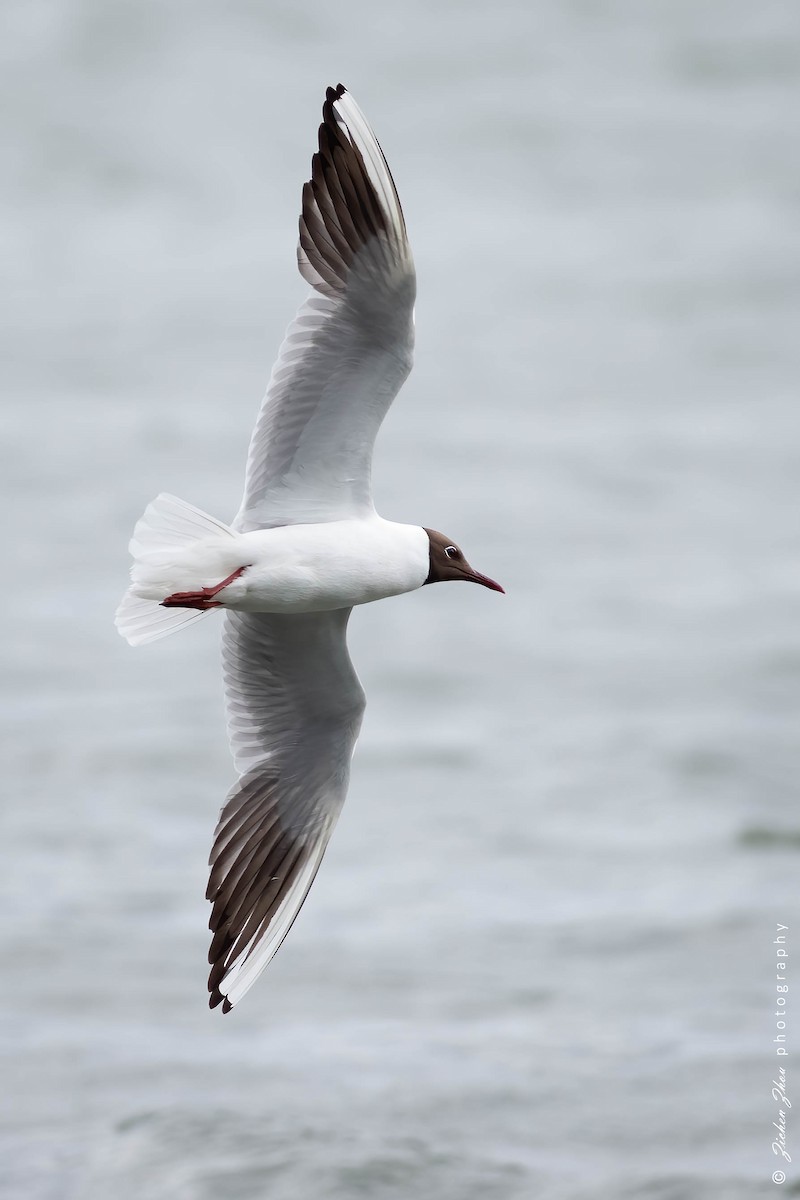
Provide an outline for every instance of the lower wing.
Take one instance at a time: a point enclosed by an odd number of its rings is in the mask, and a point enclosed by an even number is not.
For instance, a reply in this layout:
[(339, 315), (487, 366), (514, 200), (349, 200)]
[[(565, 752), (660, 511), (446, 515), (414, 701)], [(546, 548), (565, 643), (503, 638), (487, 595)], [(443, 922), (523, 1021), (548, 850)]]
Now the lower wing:
[(350, 609), (311, 614), (286, 615), (227, 612), (223, 640), (223, 658), (229, 736), (240, 777), (222, 809), (209, 862), (211, 870), (207, 895), (212, 904), (209, 990), (211, 1008), (222, 1003), (224, 1013), (237, 1004), (276, 953), (301, 908), (318, 869), (346, 795), (351, 758), (360, 727), (365, 701), (345, 644)]

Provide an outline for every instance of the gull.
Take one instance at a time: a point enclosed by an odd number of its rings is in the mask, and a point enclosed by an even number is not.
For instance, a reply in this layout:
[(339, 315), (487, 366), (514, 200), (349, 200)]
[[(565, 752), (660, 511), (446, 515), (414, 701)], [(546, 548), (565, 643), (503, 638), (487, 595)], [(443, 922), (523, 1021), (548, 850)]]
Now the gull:
[(130, 544), (132, 582), (116, 613), (116, 627), (132, 646), (155, 641), (219, 608), (224, 611), (223, 668), (228, 733), (238, 779), (222, 806), (210, 856), (207, 896), (212, 905), (208, 1004), (227, 1012), (240, 1001), (281, 946), (312, 885), (344, 800), (366, 700), (346, 647), (346, 630), (352, 607), (445, 580), (469, 581), (502, 593), (500, 584), (471, 568), (457, 542), (434, 529), (384, 520), (374, 509), (371, 482), (372, 448), (383, 417), (413, 366), (415, 273), (400, 201), (380, 145), (353, 97), (342, 84), (327, 90), (310, 179), (303, 188), (298, 253), (299, 272), (313, 289), (286, 332), (251, 439), (241, 508), (230, 526), (165, 492), (152, 501), (136, 525)]

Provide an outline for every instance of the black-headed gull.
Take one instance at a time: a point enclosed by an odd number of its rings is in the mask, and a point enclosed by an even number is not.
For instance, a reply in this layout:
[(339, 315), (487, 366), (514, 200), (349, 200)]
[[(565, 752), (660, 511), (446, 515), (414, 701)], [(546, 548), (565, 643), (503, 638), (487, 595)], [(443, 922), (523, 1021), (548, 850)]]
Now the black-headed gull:
[(304, 186), (298, 255), (300, 274), (314, 289), (286, 333), (251, 439), (242, 507), (230, 527), (171, 495), (162, 494), (147, 507), (131, 538), (132, 584), (115, 615), (118, 630), (133, 646), (156, 640), (218, 608), (225, 609), (223, 653), (228, 732), (239, 778), (222, 808), (210, 859), (210, 1006), (228, 1011), (243, 997), (281, 945), (309, 891), (344, 800), (366, 699), (346, 649), (346, 628), (352, 607), (445, 580), (467, 580), (501, 592), (501, 585), (472, 569), (455, 541), (431, 529), (383, 520), (373, 509), (371, 463), (376, 432), (413, 364), (415, 273), (399, 198), (379, 144), (353, 97), (341, 86), (327, 89), (311, 180)]

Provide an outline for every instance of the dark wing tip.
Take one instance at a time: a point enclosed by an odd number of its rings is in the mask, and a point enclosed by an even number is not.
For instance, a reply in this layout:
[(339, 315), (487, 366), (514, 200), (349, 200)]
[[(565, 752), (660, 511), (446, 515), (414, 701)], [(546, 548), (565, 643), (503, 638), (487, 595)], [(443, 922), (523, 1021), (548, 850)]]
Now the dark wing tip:
[[(346, 291), (349, 273), (355, 256), (362, 247), (379, 237), (393, 244), (374, 248), (387, 274), (401, 251), (405, 231), (394, 227), (403, 219), (390, 173), (377, 143), (362, 154), (358, 138), (374, 142), (374, 134), (359, 123), (355, 134), (337, 113), (334, 104), (348, 91), (342, 83), (327, 89), (318, 134), (318, 152), (312, 156), (312, 176), (304, 188), (299, 232), (298, 261), (301, 274), (315, 289), (328, 296), (340, 296)], [(385, 200), (387, 189), (394, 191), (397, 213)], [(385, 180), (375, 183), (376, 162), (379, 174), (385, 170)]]
[(209, 1008), (212, 1010), (222, 1004), (222, 1013), (226, 1014), (231, 1011), (233, 1006), (228, 999), (228, 998), (222, 995), (218, 988), (214, 988), (211, 992), (209, 999)]
[(332, 106), (347, 90), (342, 84), (338, 84), (335, 88), (329, 86), (326, 90), (326, 97), (323, 106), (323, 120), (326, 122), (333, 119)]

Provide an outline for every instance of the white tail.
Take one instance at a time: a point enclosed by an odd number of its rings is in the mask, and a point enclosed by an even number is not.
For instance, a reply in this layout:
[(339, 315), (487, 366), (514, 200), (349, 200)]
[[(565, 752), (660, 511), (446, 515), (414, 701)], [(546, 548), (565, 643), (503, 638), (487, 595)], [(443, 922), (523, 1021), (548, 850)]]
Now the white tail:
[(194, 609), (162, 607), (161, 600), (185, 583), (185, 571), (192, 571), (191, 561), (180, 562), (188, 556), (184, 553), (198, 543), (224, 543), (237, 536), (228, 526), (177, 497), (163, 493), (151, 502), (136, 525), (128, 548), (134, 559), (131, 573), (133, 583), (124, 596), (115, 614), (115, 624), (121, 635), (132, 645), (140, 645), (160, 639), (205, 616), (205, 612)]

